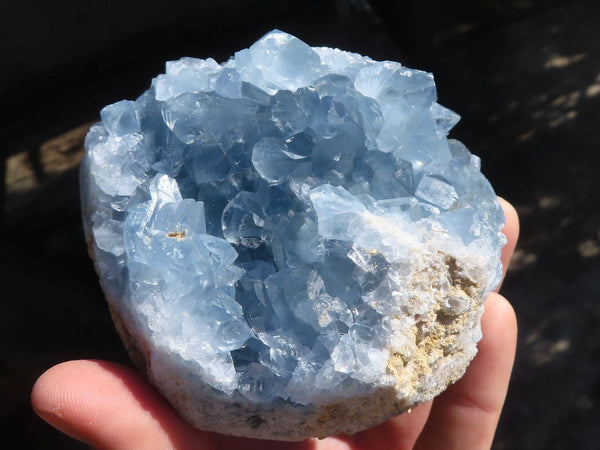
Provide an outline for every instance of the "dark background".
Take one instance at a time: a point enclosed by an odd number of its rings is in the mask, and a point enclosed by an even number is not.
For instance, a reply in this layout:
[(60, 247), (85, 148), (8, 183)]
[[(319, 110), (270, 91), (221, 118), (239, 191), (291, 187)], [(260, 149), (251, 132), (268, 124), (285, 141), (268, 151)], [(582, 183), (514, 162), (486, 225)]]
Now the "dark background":
[(72, 358), (103, 358), (128, 362), (114, 330), (85, 247), (79, 216), (77, 169), (83, 136), (102, 106), (123, 98), (134, 99), (147, 88), (152, 77), (163, 71), (164, 61), (187, 55), (222, 60), (275, 27), (293, 33), (310, 44), (338, 47), (432, 71), (437, 78), (439, 101), (464, 117), (452, 133), (483, 159), (483, 170), (499, 193), (515, 205), (521, 217), (521, 239), (502, 292), (515, 306), (520, 326), (517, 358), (507, 402), (494, 445), (495, 449), (597, 449), (600, 445), (600, 2), (594, 0), (468, 0), (376, 1), (348, 0), (304, 1), (248, 0), (212, 2), (173, 0), (155, 5), (148, 1), (23, 0), (0, 5), (0, 227), (0, 395), (0, 419), (6, 440), (19, 443), (18, 448), (81, 448), (33, 416), (28, 396), (35, 379), (49, 366)]

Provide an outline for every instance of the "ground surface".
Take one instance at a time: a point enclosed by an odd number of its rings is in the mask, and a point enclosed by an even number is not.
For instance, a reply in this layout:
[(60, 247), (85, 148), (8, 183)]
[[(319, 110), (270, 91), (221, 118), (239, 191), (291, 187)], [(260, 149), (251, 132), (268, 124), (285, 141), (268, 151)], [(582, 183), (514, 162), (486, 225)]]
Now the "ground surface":
[[(520, 326), (517, 359), (507, 402), (494, 445), (495, 449), (596, 449), (600, 442), (600, 96), (600, 3), (594, 0), (567, 1), (499, 2), (461, 1), (456, 9), (441, 12), (430, 20), (420, 5), (440, 2), (412, 2), (411, 16), (400, 20), (397, 8), (375, 1), (371, 11), (362, 2), (336, 2), (314, 23), (313, 11), (277, 10), (262, 24), (244, 28), (244, 34), (212, 41), (191, 32), (175, 35), (176, 51), (164, 42), (153, 57), (125, 58), (91, 67), (88, 62), (114, 53), (119, 40), (97, 42), (91, 57), (64, 53), (60, 68), (49, 72), (41, 66), (35, 69), (48, 76), (42, 81), (28, 72), (29, 90), (18, 85), (8, 93), (13, 118), (4, 122), (1, 175), (2, 229), (0, 240), (0, 279), (4, 287), (0, 309), (0, 389), (3, 399), (0, 420), (8, 436), (26, 448), (80, 448), (77, 444), (61, 436), (34, 417), (27, 397), (35, 378), (51, 365), (71, 358), (103, 358), (128, 362), (115, 333), (86, 252), (78, 216), (77, 169), (83, 134), (101, 106), (123, 97), (134, 98), (145, 88), (150, 77), (160, 71), (161, 60), (188, 54), (223, 57), (277, 26), (296, 33), (313, 45), (325, 43), (367, 53), (377, 58), (398, 59), (436, 73), (440, 102), (464, 116), (453, 134), (483, 159), (483, 169), (499, 193), (515, 205), (521, 217), (522, 237), (503, 290), (516, 309)], [(128, 45), (141, 48), (143, 39), (129, 36)], [(326, 29), (327, 18), (335, 18), (334, 30)], [(193, 53), (194, 39), (204, 45)], [(54, 79), (68, 72), (71, 78)]]

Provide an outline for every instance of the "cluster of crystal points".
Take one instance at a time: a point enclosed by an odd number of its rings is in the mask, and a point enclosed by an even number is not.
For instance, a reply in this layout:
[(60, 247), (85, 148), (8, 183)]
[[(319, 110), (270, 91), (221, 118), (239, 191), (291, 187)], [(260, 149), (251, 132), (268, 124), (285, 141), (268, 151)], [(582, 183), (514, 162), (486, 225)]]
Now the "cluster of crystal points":
[[(265, 405), (278, 399), (293, 405), (320, 405), (332, 399), (366, 395), (379, 387), (399, 382), (389, 372), (390, 352), (404, 350), (406, 362), (417, 344), (409, 330), (438, 300), (433, 289), (422, 289), (415, 303), (413, 264), (418, 252), (438, 252), (460, 262), (471, 261), (462, 270), (480, 286), (476, 298), (480, 303), (500, 280), (503, 215), (491, 187), (480, 171), (479, 159), (447, 134), (460, 117), (437, 103), (432, 74), (330, 48), (312, 48), (293, 36), (275, 30), (220, 65), (212, 59), (183, 58), (166, 64), (166, 69), (137, 100), (118, 102), (101, 110), (101, 122), (92, 127), (86, 139), (87, 152), (82, 171), (82, 194), (86, 232), (92, 239), (93, 255), (108, 299), (156, 356), (151, 362), (157, 379), (163, 363), (179, 365), (186, 378), (211, 389), (212, 394)], [(444, 306), (457, 314), (469, 306), (454, 303)], [(477, 329), (467, 338), (477, 341)]]

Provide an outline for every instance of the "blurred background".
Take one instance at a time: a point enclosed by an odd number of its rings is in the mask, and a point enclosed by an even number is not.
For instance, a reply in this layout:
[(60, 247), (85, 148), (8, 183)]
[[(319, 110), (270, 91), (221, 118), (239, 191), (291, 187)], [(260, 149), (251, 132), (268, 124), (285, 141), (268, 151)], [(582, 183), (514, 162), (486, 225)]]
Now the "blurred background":
[(452, 134), (483, 159), (482, 169), (498, 192), (516, 206), (521, 218), (521, 239), (502, 291), (515, 306), (520, 324), (517, 359), (507, 401), (493, 448), (498, 449), (597, 449), (600, 445), (600, 4), (597, 0), (413, 0), (386, 2), (379, 0), (223, 0), (219, 2), (172, 0), (156, 5), (146, 0), (111, 2), (96, 0), (27, 0), (0, 4), (0, 225), (0, 395), (0, 422), (9, 442), (19, 443), (18, 448), (75, 449), (84, 447), (54, 431), (31, 412), (28, 395), (36, 378), (49, 366), (73, 358), (103, 358), (129, 363), (115, 332), (86, 250), (80, 222), (77, 173), (84, 135), (102, 107), (123, 98), (134, 99), (148, 87), (151, 78), (164, 70), (164, 61), (186, 56), (224, 60), (275, 27), (289, 32), (311, 44), (338, 47), (435, 73), (440, 103), (463, 115)]

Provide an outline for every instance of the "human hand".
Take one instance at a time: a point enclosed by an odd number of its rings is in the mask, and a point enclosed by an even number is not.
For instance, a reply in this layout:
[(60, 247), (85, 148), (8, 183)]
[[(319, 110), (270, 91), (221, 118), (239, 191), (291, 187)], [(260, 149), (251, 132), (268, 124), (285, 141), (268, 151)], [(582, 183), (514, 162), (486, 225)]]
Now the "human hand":
[[(196, 430), (182, 420), (172, 408), (145, 380), (142, 375), (128, 368), (111, 362), (86, 360), (64, 362), (48, 370), (37, 380), (32, 393), (32, 405), (38, 415), (59, 430), (94, 447), (104, 449), (224, 449), (306, 450), (411, 449), (483, 449), (491, 446), (506, 394), (515, 354), (517, 327), (514, 311), (506, 299), (495, 291), (487, 298), (482, 319), (483, 338), (478, 345), (478, 353), (463, 377), (435, 399), (380, 425), (351, 436), (334, 436), (322, 440), (310, 439), (297, 443), (245, 439)], [(514, 250), (519, 232), (517, 213), (507, 202), (501, 199), (507, 221), (503, 231), (509, 240), (503, 250), (502, 260), (505, 271)]]

